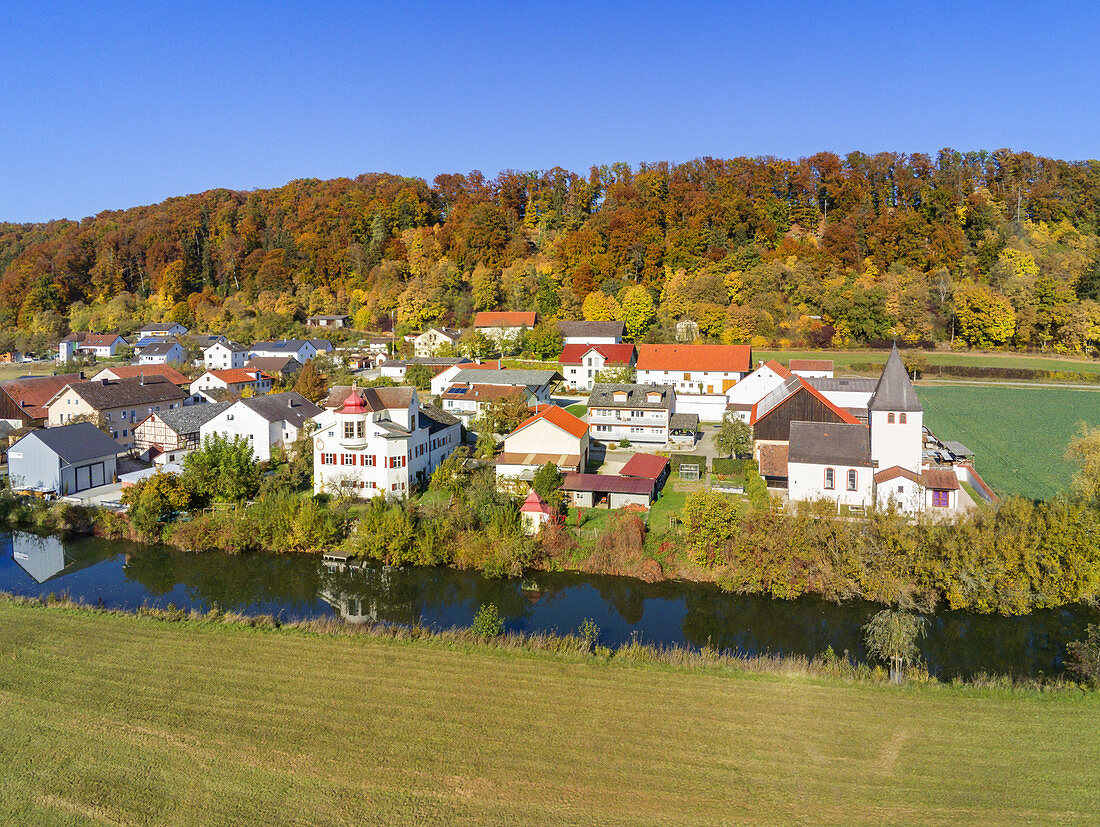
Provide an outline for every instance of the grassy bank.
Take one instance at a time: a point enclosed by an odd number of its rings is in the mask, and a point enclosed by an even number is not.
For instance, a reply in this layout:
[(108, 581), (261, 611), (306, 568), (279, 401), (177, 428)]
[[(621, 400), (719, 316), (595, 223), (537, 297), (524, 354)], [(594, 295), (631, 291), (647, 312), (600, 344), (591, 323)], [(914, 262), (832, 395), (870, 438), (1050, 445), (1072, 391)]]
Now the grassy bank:
[(799, 673), (771, 675), (605, 661), (590, 656), (509, 650), (435, 640), (408, 641), (231, 626), (29, 606), (0, 598), (0, 756), (0, 812), (13, 822), (330, 823), (521, 823), (916, 822), (1089, 821), (1100, 812), (1096, 765), (1100, 740), (1100, 697), (1073, 691), (1047, 693), (851, 683)]

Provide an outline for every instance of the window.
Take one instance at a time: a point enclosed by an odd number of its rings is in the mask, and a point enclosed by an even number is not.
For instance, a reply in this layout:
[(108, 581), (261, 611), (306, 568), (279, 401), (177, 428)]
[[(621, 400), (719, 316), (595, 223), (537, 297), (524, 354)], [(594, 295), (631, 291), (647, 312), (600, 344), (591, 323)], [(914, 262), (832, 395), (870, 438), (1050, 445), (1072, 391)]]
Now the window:
[(356, 436), (359, 438), (365, 438), (365, 422), (361, 420), (356, 422)]
[(904, 494), (904, 486), (902, 485), (898, 485), (897, 488), (897, 493), (900, 494)]
[(847, 476), (847, 491), (855, 491), (857, 488), (857, 473), (855, 469), (849, 469)]
[(683, 379), (685, 383), (686, 382), (690, 381), (690, 373), (686, 371), (683, 375)]
[(356, 456), (353, 454), (343, 454), (343, 464), (348, 465), (354, 466), (356, 463)]
[(899, 420), (900, 424), (907, 424), (907, 414), (903, 412), (899, 414)]
[(336, 461), (336, 455), (333, 453), (323, 453), (321, 456), (322, 464), (330, 465), (334, 465)]
[(349, 439), (354, 437), (354, 427), (355, 423), (347, 420), (344, 424), (344, 438)]
[(945, 490), (934, 490), (933, 493), (932, 503), (934, 507), (949, 507), (949, 492)]
[(362, 461), (363, 465), (368, 466), (375, 466), (376, 462), (376, 455), (362, 455)]
[(893, 424), (895, 421), (895, 415), (893, 412), (889, 412), (887, 416), (887, 420), (888, 424)]
[(835, 474), (834, 469), (830, 467), (825, 469), (824, 476), (824, 486), (825, 490), (834, 490), (834, 480)]

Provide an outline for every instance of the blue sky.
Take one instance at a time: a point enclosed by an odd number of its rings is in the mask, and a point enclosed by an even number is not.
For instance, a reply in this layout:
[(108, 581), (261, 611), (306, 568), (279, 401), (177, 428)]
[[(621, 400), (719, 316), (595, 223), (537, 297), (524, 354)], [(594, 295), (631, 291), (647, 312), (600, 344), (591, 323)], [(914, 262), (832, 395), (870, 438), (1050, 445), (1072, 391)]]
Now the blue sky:
[(1100, 157), (1096, 142), (1100, 113), (1097, 3), (783, 3), (309, 3), (16, 3), (0, 1), (0, 220), (25, 221), (80, 217), (216, 187), (247, 189), (276, 186), (294, 178), (352, 176), (371, 170), (432, 178), (441, 172), (543, 169), (557, 165), (583, 172), (592, 164), (756, 155), (798, 157), (822, 150), (927, 152), (1008, 147), (1074, 160)]

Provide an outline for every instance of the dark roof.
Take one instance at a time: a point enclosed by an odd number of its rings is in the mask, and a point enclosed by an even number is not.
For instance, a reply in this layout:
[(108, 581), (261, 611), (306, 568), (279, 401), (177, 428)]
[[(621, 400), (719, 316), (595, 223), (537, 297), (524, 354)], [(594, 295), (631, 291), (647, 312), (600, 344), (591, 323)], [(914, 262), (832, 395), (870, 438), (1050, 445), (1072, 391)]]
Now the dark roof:
[[(603, 383), (596, 383), (593, 387), (587, 402), (587, 408), (598, 407), (659, 408), (671, 410), (673, 406), (674, 392), (672, 385), (607, 384)], [(613, 393), (625, 391), (627, 395), (626, 401), (613, 401)], [(662, 395), (658, 402), (649, 402), (646, 395), (652, 392), (658, 392)]]
[(924, 470), (921, 476), (921, 482), (927, 488), (933, 490), (958, 490), (960, 486), (958, 479), (954, 471), (950, 468), (930, 468)]
[(669, 424), (670, 430), (681, 431), (697, 431), (699, 424), (699, 416), (695, 414), (678, 413), (671, 415)]
[(232, 405), (233, 401), (223, 401), (216, 403), (191, 405), (172, 410), (152, 414), (159, 419), (170, 429), (180, 435), (184, 435), (198, 432), (201, 426)]
[(653, 495), (654, 479), (628, 478), (618, 476), (591, 474), (567, 474), (562, 485), (562, 490), (605, 493), (607, 492), (618, 493)]
[(958, 441), (945, 441), (943, 444), (949, 451), (957, 457), (973, 457), (974, 453), (962, 443)]
[(0, 387), (24, 413), (28, 419), (45, 419), (48, 414), (46, 405), (57, 393), (67, 385), (83, 381), (83, 376), (77, 373), (52, 376), (29, 376), (0, 383)]
[(477, 368), (464, 368), (453, 377), (452, 382), (459, 383), (503, 385), (537, 387), (557, 381), (561, 381), (564, 377), (556, 370), (518, 369), (497, 370)]
[(64, 461), (71, 464), (76, 462), (108, 456), (115, 456), (120, 450), (118, 443), (91, 423), (83, 422), (57, 427), (34, 431), (22, 439), (36, 438), (53, 451)]
[(151, 323), (142, 326), (138, 331), (139, 333), (148, 331), (155, 332), (168, 332), (178, 323)]
[(167, 355), (173, 348), (178, 346), (178, 342), (174, 340), (168, 341), (159, 341), (143, 348), (142, 352), (142, 356), (155, 355)]
[(624, 321), (600, 321), (562, 320), (557, 323), (558, 329), (563, 338), (568, 337), (622, 337), (625, 329)]
[(107, 378), (124, 379), (145, 376), (145, 377), (158, 376), (168, 380), (182, 387), (189, 387), (191, 380), (174, 368), (165, 364), (158, 365), (114, 365), (103, 369), (92, 377), (93, 382), (105, 374), (110, 374)]
[(270, 422), (283, 421), (289, 422), (299, 428), (308, 420), (320, 414), (324, 410), (294, 390), (281, 393), (257, 396), (238, 401)]
[(788, 445), (780, 443), (764, 443), (759, 448), (759, 472), (761, 476), (773, 478), (788, 478)]
[(803, 422), (791, 422), (788, 455), (788, 463), (834, 464), (858, 466), (871, 466), (870, 430), (862, 424)]
[(346, 314), (335, 314), (331, 315), (317, 315), (308, 317), (308, 319), (333, 320), (350, 319), (351, 317)]
[(146, 376), (137, 378), (109, 379), (72, 383), (71, 387), (73, 391), (96, 410), (101, 410), (134, 405), (183, 400), (190, 394), (162, 376)]
[(895, 344), (890, 354), (868, 405), (869, 411), (922, 411), (923, 409), (912, 385), (897, 348)]
[(396, 367), (403, 366), (408, 367), (416, 364), (432, 367), (448, 367), (456, 365), (465, 364), (475, 365), (476, 363), (465, 357), (416, 357), (405, 359), (394, 359), (386, 360), (382, 363), (382, 367)]
[(254, 351), (259, 350), (280, 352), (297, 353), (300, 348), (310, 340), (296, 340), (285, 340), (256, 342), (250, 349)]
[(426, 404), (421, 407), (418, 413), (418, 420), (420, 428), (428, 428), (431, 434), (460, 423), (458, 418), (433, 405)]
[(246, 370), (260, 370), (269, 373), (291, 373), (300, 370), (302, 365), (297, 359), (291, 356), (275, 356), (271, 357), (256, 357), (248, 361), (244, 366)]
[(833, 378), (817, 377), (804, 377), (805, 381), (818, 390), (824, 392), (863, 392), (870, 393), (874, 391), (878, 380), (862, 377), (837, 377)]
[(620, 469), (619, 474), (624, 477), (636, 477), (654, 480), (658, 479), (665, 471), (669, 463), (668, 457), (649, 454), (637, 453)]
[(330, 351), (334, 349), (330, 340), (313, 338), (305, 340), (311, 344), (319, 351)]

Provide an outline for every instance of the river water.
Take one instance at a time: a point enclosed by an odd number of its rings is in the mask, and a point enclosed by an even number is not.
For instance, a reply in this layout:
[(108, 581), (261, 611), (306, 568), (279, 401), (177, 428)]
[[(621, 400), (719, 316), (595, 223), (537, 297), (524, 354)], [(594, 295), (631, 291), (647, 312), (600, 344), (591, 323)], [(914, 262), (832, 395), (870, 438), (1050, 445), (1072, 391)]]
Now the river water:
[[(474, 572), (418, 567), (402, 568), (326, 566), (318, 555), (259, 555), (189, 554), (166, 548), (86, 537), (64, 538), (17, 532), (0, 536), (0, 590), (33, 597), (53, 593), (114, 608), (135, 609), (143, 605), (263, 613), (287, 619), (343, 617), (347, 622), (381, 621), (439, 627), (467, 626), (482, 603), (495, 603), (511, 631), (571, 633), (587, 618), (600, 626), (600, 643), (613, 646), (633, 639), (660, 645), (711, 646), (747, 654), (819, 654), (831, 645), (835, 652), (863, 659), (860, 628), (879, 607), (858, 600), (838, 605), (812, 596), (790, 601), (723, 593), (713, 585), (684, 582), (649, 584), (630, 578), (539, 572), (519, 580), (489, 580)], [(1014, 618), (945, 610), (929, 617), (928, 633), (919, 645), (931, 671), (943, 678), (986, 672), (1033, 676), (1060, 672), (1067, 642), (1083, 637), (1086, 624), (1100, 622), (1100, 612), (1086, 606), (1070, 606)]]

